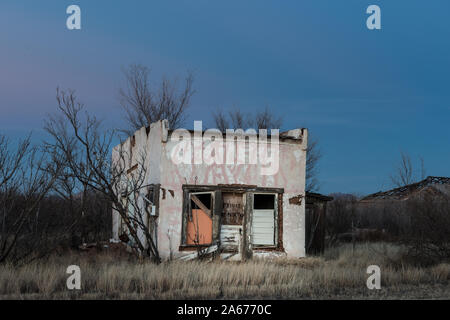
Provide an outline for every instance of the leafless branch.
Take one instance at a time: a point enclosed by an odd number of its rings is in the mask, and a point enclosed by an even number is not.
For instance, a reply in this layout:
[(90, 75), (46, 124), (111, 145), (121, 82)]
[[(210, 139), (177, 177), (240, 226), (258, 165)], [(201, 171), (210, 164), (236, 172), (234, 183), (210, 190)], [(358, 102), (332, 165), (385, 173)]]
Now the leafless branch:
[[(57, 89), (57, 99), (59, 112), (58, 116), (50, 116), (46, 122), (45, 129), (53, 139), (45, 145), (55, 155), (54, 160), (64, 168), (64, 173), (58, 183), (70, 187), (73, 183), (78, 184), (80, 190), (90, 189), (103, 195), (111, 203), (113, 208), (117, 211), (124, 222), (131, 239), (130, 245), (134, 247), (138, 253), (159, 261), (159, 255), (152, 238), (145, 226), (146, 213), (141, 203), (142, 195), (146, 187), (145, 183), (146, 171), (144, 153), (132, 176), (128, 175), (130, 156), (121, 143), (114, 151), (115, 158), (111, 160), (112, 141), (116, 137), (117, 132), (113, 130), (103, 130), (100, 121), (85, 111), (83, 104), (79, 103), (73, 91), (64, 91)], [(130, 208), (134, 208), (134, 214), (130, 216)], [(144, 232), (144, 237), (139, 236), (140, 232)], [(129, 195), (135, 195), (132, 199)], [(122, 201), (125, 196), (126, 202)]]
[(119, 99), (122, 107), (126, 114), (126, 119), (129, 126), (125, 131), (129, 135), (139, 129), (159, 120), (168, 119), (170, 128), (177, 128), (182, 125), (185, 120), (186, 112), (189, 107), (191, 97), (195, 92), (193, 85), (194, 78), (192, 73), (188, 73), (184, 81), (184, 85), (182, 89), (178, 88), (177, 79), (173, 81), (163, 78), (158, 88), (152, 86), (149, 79), (150, 71), (147, 67), (134, 64), (123, 70), (126, 82), (125, 87), (119, 90)]
[[(0, 135), (0, 263), (10, 260), (15, 263), (29, 255), (38, 243), (38, 228), (39, 222), (38, 218), (40, 205), (54, 183), (59, 172), (59, 168), (50, 162), (48, 153), (30, 145), (30, 136), (23, 140), (15, 150), (10, 147), (7, 138)], [(18, 252), (17, 248), (27, 242), (28, 249)]]
[(400, 187), (414, 183), (420, 180), (425, 178), (426, 172), (423, 158), (419, 156), (420, 164), (420, 171), (415, 173), (411, 158), (409, 154), (402, 151), (400, 155), (400, 160), (398, 165), (393, 174), (390, 175), (390, 179), (394, 186)]
[[(259, 129), (279, 129), (282, 125), (282, 119), (278, 117), (267, 107), (262, 111), (255, 113), (257, 114), (244, 113), (238, 109), (230, 110), (227, 115), (222, 109), (216, 110), (213, 114), (213, 118), (216, 128), (224, 132), (228, 129), (236, 128), (246, 129), (250, 128)], [(310, 192), (319, 190), (318, 174), (319, 168), (319, 162), (322, 156), (321, 152), (319, 148), (318, 140), (309, 135), (307, 154), (306, 173), (306, 191)]]

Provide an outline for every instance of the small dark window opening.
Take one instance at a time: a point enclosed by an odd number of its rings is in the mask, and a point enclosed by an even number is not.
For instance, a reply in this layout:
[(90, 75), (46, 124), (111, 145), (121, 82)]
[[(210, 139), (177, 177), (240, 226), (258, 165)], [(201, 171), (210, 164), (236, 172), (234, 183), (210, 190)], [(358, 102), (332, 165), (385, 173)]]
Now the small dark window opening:
[(155, 202), (155, 195), (154, 188), (152, 187), (148, 189), (148, 191), (147, 196), (146, 196), (148, 200), (152, 202), (152, 204), (155, 204), (156, 200)]
[[(204, 194), (194, 194), (197, 199), (200, 200), (201, 204), (207, 208), (207, 209), (211, 210), (212, 206), (212, 197), (211, 193), (206, 193)], [(202, 206), (194, 201), (191, 196), (191, 208), (194, 209), (203, 209), (199, 207)]]
[(255, 194), (254, 197), (254, 209), (275, 209), (275, 195), (271, 194)]

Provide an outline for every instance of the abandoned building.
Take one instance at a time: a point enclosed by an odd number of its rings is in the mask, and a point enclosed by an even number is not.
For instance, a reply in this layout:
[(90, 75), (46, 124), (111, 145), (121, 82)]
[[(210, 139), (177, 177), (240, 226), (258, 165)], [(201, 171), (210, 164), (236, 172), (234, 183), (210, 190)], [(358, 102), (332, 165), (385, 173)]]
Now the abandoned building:
[[(145, 167), (144, 189), (131, 197), (144, 197), (140, 204), (145, 207), (145, 223), (162, 259), (174, 259), (195, 256), (199, 248), (215, 252), (225, 259), (247, 259), (253, 257), (284, 257), (297, 258), (306, 256), (305, 241), (305, 179), (307, 136), (307, 129), (295, 129), (280, 133), (272, 131), (265, 141), (261, 133), (255, 134), (237, 130), (219, 146), (227, 146), (222, 154), (217, 149), (211, 148), (211, 144), (222, 141), (221, 132), (206, 130), (169, 130), (167, 120), (162, 120), (140, 129), (125, 141), (113, 149), (112, 156), (113, 163), (123, 160), (126, 166), (127, 181), (140, 166)], [(113, 237), (116, 241), (128, 232), (121, 215), (113, 209)], [(126, 207), (130, 201), (130, 194), (117, 194)], [(265, 149), (270, 155), (263, 161), (252, 161), (256, 153), (261, 158)], [(203, 152), (203, 161), (197, 161), (200, 146), (200, 160)], [(212, 149), (213, 161), (207, 158)], [(136, 208), (130, 208), (130, 214), (135, 214)], [(247, 161), (238, 160), (241, 155)], [(232, 161), (219, 162), (225, 158)]]
[(367, 196), (360, 200), (361, 203), (373, 203), (385, 201), (403, 201), (422, 197), (427, 195), (436, 196), (442, 195), (445, 196), (450, 196), (450, 178), (446, 177), (442, 177), (428, 176), (427, 178), (419, 182), (407, 185), (382, 192), (381, 191)]
[(402, 226), (409, 224), (408, 220), (412, 213), (417, 212), (417, 207), (420, 203), (435, 204), (441, 201), (445, 202), (448, 201), (450, 194), (450, 178), (444, 177), (429, 176), (418, 182), (395, 188), (390, 190), (377, 192), (366, 196), (355, 203), (354, 209), (360, 220), (371, 225), (370, 229), (365, 228), (361, 229), (355, 228), (356, 232), (353, 236), (356, 241), (390, 241), (395, 240), (400, 233)]

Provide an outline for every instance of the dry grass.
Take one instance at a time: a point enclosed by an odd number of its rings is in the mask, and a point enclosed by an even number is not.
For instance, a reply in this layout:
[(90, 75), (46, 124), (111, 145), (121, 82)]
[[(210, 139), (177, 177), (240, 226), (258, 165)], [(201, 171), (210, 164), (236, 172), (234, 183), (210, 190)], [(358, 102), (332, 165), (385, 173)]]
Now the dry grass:
[[(9, 266), (0, 266), (0, 298), (7, 299), (172, 299), (240, 299), (245, 298), (258, 299), (342, 298), (450, 298), (450, 264), (442, 264), (428, 268), (419, 268), (402, 264), (398, 259), (400, 248), (395, 246), (383, 244), (357, 245), (353, 252), (350, 245), (330, 250), (322, 257), (313, 257), (294, 260), (254, 260), (244, 263), (222, 262), (169, 262), (158, 265), (150, 263), (141, 263), (126, 258), (104, 253), (93, 256), (83, 256), (79, 254), (70, 254), (60, 257), (52, 257), (48, 260), (33, 263), (20, 268)], [(79, 265), (82, 273), (82, 290), (69, 291), (66, 287), (66, 267), (72, 264)], [(366, 267), (373, 264), (379, 265), (381, 269), (382, 290), (368, 290), (366, 286)]]

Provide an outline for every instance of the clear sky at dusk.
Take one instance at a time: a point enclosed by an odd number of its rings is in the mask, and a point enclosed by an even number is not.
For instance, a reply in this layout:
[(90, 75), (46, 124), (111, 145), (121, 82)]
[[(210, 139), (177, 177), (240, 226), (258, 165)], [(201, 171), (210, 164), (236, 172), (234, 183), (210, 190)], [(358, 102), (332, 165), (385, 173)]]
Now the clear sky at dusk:
[[(357, 0), (335, 1), (222, 1), (200, 0), (178, 1), (74, 1), (50, 0), (46, 1), (2, 0), (0, 4), (0, 132), (14, 138), (24, 136), (32, 130), (36, 137), (43, 137), (43, 118), (56, 109), (55, 92), (56, 86), (75, 89), (79, 98), (88, 108), (112, 126), (123, 126), (122, 113), (118, 105), (117, 92), (123, 81), (121, 68), (132, 63), (140, 63), (152, 68), (152, 79), (158, 81), (163, 76), (182, 78), (188, 69), (194, 71), (196, 93), (192, 100), (186, 127), (193, 127), (193, 120), (202, 120), (212, 127), (212, 112), (218, 108), (239, 108), (248, 112), (269, 106), (283, 117), (283, 129), (306, 127), (319, 141), (323, 157), (320, 164), (320, 192), (354, 192), (365, 194), (391, 187), (389, 176), (398, 160), (401, 150), (410, 153), (414, 160), (423, 157), (428, 175), (450, 176), (450, 81), (450, 44), (449, 1), (367, 1)], [(66, 29), (66, 8), (72, 4), (80, 5), (82, 13), (82, 30)], [(375, 3), (381, 7), (381, 30), (368, 30), (366, 26), (366, 7)]]

